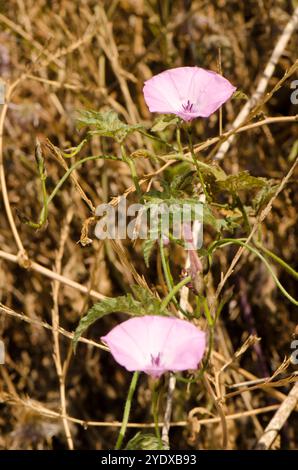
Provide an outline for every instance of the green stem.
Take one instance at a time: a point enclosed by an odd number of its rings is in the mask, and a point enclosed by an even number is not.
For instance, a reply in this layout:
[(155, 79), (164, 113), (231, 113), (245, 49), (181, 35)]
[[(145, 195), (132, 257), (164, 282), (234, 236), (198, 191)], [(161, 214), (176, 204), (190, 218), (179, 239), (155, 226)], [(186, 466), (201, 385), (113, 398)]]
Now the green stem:
[(86, 157), (76, 162), (70, 167), (59, 181), (56, 186), (52, 192), (49, 196), (47, 201), (48, 205), (56, 195), (59, 190), (73, 171), (82, 164), (88, 161), (100, 159), (115, 160), (119, 160), (117, 157), (100, 155), (101, 156), (92, 156)]
[(48, 215), (48, 203), (46, 187), (46, 177), (43, 177), (42, 180), (42, 185), (43, 203), (43, 209), (44, 207), (43, 214), (42, 225), (46, 222)]
[(169, 293), (164, 299), (161, 304), (160, 311), (161, 312), (164, 310), (175, 295), (175, 294), (179, 292), (180, 289), (191, 281), (191, 276), (187, 276), (182, 280), (175, 286), (173, 288)]
[(138, 177), (135, 164), (133, 159), (128, 156), (127, 156), (125, 148), (123, 144), (121, 146), (122, 159), (129, 167), (131, 175), (135, 188), (137, 195), (139, 199), (142, 199), (142, 192), (139, 184)]
[(213, 348), (214, 344), (214, 326), (211, 326), (209, 330), (209, 339), (208, 350), (206, 358), (203, 364), (202, 368), (199, 372), (199, 376), (201, 376), (206, 370), (208, 366)]
[(123, 418), (121, 427), (117, 441), (115, 446), (115, 450), (119, 450), (121, 447), (125, 434), (127, 427), (130, 412), (132, 399), (135, 391), (140, 372), (136, 371), (133, 375), (129, 389), (127, 397), (125, 404)]
[(152, 409), (154, 421), (155, 429), (155, 433), (158, 440), (159, 441), (160, 449), (161, 451), (163, 448), (163, 443), (161, 437), (159, 426), (159, 418), (158, 414), (159, 402), (158, 381), (154, 386), (152, 401)]
[(204, 296), (203, 300), (203, 304), (205, 315), (209, 326), (211, 329), (214, 325), (214, 321), (211, 315), (211, 313), (208, 304), (207, 300)]
[(35, 223), (36, 222), (30, 221), (26, 222), (26, 224), (35, 229), (40, 229), (45, 223), (47, 219), (48, 211), (47, 197), (46, 184), (46, 178), (45, 174), (44, 177), (42, 174), (41, 178), (42, 192), (43, 204), (43, 208), (40, 215), (39, 222)]
[(210, 310), (208, 304), (207, 299), (203, 296), (202, 300), (205, 316), (207, 320), (209, 328), (209, 340), (207, 356), (202, 368), (199, 373), (202, 373), (207, 369), (211, 355), (213, 349), (214, 343), (214, 331), (216, 319), (212, 318)]
[(173, 287), (172, 277), (170, 272), (168, 264), (166, 260), (166, 256), (165, 253), (163, 239), (161, 235), (159, 242), (160, 253), (162, 266), (166, 282), (168, 290), (169, 291), (171, 291)]
[(194, 149), (192, 140), (191, 135), (187, 127), (185, 127), (188, 139), (190, 152), (191, 154), (192, 159), (197, 171), (200, 181), (203, 191), (207, 201), (210, 199), (208, 193), (206, 189), (204, 180), (194, 152)]
[(73, 148), (75, 149), (69, 149), (69, 152), (62, 152), (61, 150), (61, 154), (63, 155), (63, 157), (68, 159), (72, 158), (78, 154), (86, 143), (87, 143), (87, 139), (85, 139), (76, 147)]
[(244, 223), (246, 227), (247, 232), (248, 234), (251, 230), (251, 227), (249, 219), (244, 205), (242, 202), (241, 198), (234, 192), (233, 191), (233, 196), (235, 199), (236, 203), (237, 203), (242, 214), (244, 219)]
[(298, 272), (296, 271), (282, 259), (272, 252), (259, 243), (258, 242), (254, 242), (257, 247), (263, 251), (266, 255), (270, 257), (283, 267), (286, 271), (296, 279), (298, 279)]
[(59, 181), (51, 193), (47, 198), (45, 184), (45, 180), (43, 186), (43, 192), (44, 204), (40, 214), (39, 223), (30, 222), (26, 223), (30, 226), (34, 228), (39, 228), (47, 221), (48, 206), (72, 172), (79, 166), (84, 163), (90, 160), (104, 159), (113, 160), (120, 160), (116, 157), (112, 156), (99, 155), (101, 156), (92, 156), (86, 157), (76, 162), (70, 167)]
[[(165, 254), (164, 246), (162, 237), (161, 235), (159, 242), (160, 253), (162, 266), (164, 275), (166, 282), (169, 293), (173, 288), (174, 287), (173, 280), (168, 259)], [(174, 295), (173, 300), (174, 304), (177, 309), (180, 310), (183, 315), (188, 316), (186, 312), (182, 309), (176, 297)]]
[[(36, 139), (35, 156), (36, 161), (38, 169), (39, 176), (41, 180), (42, 191), (43, 205), (45, 207), (46, 207), (47, 199), (46, 182), (47, 176), (45, 167), (44, 160), (40, 143), (38, 139)], [(31, 222), (27, 222), (27, 223), (37, 229), (41, 227), (45, 222), (47, 218), (47, 212), (46, 210), (44, 216), (40, 219), (38, 223)]]
[(277, 286), (286, 298), (292, 303), (297, 306), (298, 304), (298, 300), (294, 299), (286, 290), (282, 285), (272, 269), (270, 265), (264, 256), (260, 254), (258, 250), (242, 241), (238, 239), (232, 239), (226, 238), (212, 244), (212, 248), (213, 250), (220, 246), (226, 246), (232, 244), (240, 245), (241, 246), (248, 249), (250, 251), (260, 258), (265, 265), (267, 269), (271, 275)]
[(224, 297), (220, 302), (217, 308), (214, 320), (214, 325), (215, 325), (218, 319), (225, 304), (227, 300)]
[(151, 139), (163, 144), (169, 148), (173, 151), (175, 151), (176, 150), (172, 144), (170, 144), (166, 141), (161, 138), (160, 138), (149, 133), (143, 130), (138, 130), (139, 133)]
[[(194, 163), (193, 160), (193, 158), (191, 158), (184, 156), (183, 157), (176, 153), (176, 154), (177, 155), (173, 154), (158, 156), (160, 155), (155, 156), (162, 161), (172, 160), (179, 161), (183, 161), (189, 163)], [(196, 160), (197, 165), (203, 169), (205, 169), (210, 171), (210, 165), (207, 164), (199, 160)]]
[[(168, 258), (165, 254), (164, 246), (162, 237), (160, 237), (159, 243), (159, 247), (161, 263), (168, 290), (169, 292), (172, 290), (174, 286), (173, 279)], [(174, 295), (173, 300), (175, 306), (181, 313), (187, 317), (189, 315), (181, 307), (178, 301)]]
[(176, 130), (176, 136), (177, 144), (179, 152), (179, 154), (182, 158), (184, 154), (183, 149), (181, 142), (181, 129), (179, 123)]

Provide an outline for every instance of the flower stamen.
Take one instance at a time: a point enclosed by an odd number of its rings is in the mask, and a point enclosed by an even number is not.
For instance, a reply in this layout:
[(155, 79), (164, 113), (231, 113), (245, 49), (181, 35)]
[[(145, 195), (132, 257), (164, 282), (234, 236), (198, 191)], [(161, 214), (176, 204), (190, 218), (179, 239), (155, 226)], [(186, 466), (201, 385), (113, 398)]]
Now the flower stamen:
[(182, 104), (182, 107), (185, 112), (192, 112), (193, 106), (194, 106), (193, 103), (192, 103), (188, 100), (186, 104)]
[(151, 362), (152, 366), (159, 367), (160, 365), (161, 353), (157, 353), (159, 354), (155, 357), (151, 354)]

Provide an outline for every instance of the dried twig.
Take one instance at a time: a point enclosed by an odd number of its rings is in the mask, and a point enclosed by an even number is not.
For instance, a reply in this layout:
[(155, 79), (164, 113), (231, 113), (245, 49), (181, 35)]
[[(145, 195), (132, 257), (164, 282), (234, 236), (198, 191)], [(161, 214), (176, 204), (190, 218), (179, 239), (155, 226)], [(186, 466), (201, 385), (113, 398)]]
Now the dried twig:
[[(240, 126), (244, 123), (250, 112), (264, 94), (269, 82), (269, 81), (273, 74), (276, 66), (288, 43), (291, 37), (298, 25), (298, 8), (297, 6), (290, 19), (276, 44), (274, 49), (262, 75), (255, 92), (242, 109), (233, 123), (231, 128), (236, 128)], [(221, 160), (228, 150), (236, 135), (232, 134), (219, 148), (215, 156), (215, 160)]]
[[(26, 316), (25, 314), (16, 312), (10, 308), (0, 303), (0, 312), (2, 311), (3, 313), (15, 318), (17, 318), (30, 324), (47, 329), (51, 331), (57, 329), (58, 332), (65, 337), (71, 340), (74, 338), (74, 333), (70, 332), (66, 330), (60, 326), (54, 327), (46, 322)], [(78, 342), (84, 343), (97, 348), (107, 351), (110, 350), (106, 346), (84, 337), (79, 337)]]
[[(246, 240), (245, 245), (249, 244), (249, 243), (257, 231), (259, 226), (265, 219), (271, 210), (273, 203), (285, 186), (291, 177), (293, 173), (298, 162), (298, 156), (286, 176), (282, 180), (277, 190), (261, 213), (258, 217), (249, 235)], [(243, 246), (238, 249), (227, 271), (223, 276), (217, 288), (214, 301), (213, 300), (212, 311), (215, 307), (215, 302), (218, 298), (224, 286), (228, 279), (232, 274), (237, 263), (245, 250), (245, 246)]]
[(223, 410), (222, 404), (211, 387), (207, 374), (203, 374), (203, 381), (209, 396), (211, 397), (214, 404), (218, 412), (219, 417), (219, 421), (221, 424), (223, 434), (222, 435), (222, 445), (223, 449), (226, 449), (228, 445), (228, 430), (227, 426), (226, 417)]
[(267, 426), (263, 434), (256, 445), (256, 449), (261, 450), (266, 450), (270, 449), (277, 437), (282, 428), (285, 424), (290, 415), (296, 407), (298, 402), (298, 381), (292, 389), (287, 397), (284, 401), (280, 406), (275, 414)]
[[(59, 413), (44, 406), (43, 404), (29, 398), (25, 398), (23, 399), (15, 395), (4, 394), (0, 394), (0, 399), (15, 404), (29, 408), (35, 412), (46, 417), (54, 419), (66, 419), (66, 420), (82, 426), (86, 429), (90, 426), (99, 427), (121, 427), (123, 422), (115, 421), (108, 422), (83, 420)], [(225, 416), (226, 420), (234, 420), (266, 413), (276, 410), (280, 406), (279, 404), (236, 413)], [(140, 423), (130, 422), (126, 427), (133, 428), (155, 428), (156, 424), (154, 423)], [(216, 418), (206, 418), (196, 421), (200, 425), (216, 424), (220, 422), (220, 418), (214, 417)], [(184, 420), (182, 421), (170, 422), (170, 426), (183, 427), (188, 426), (189, 421)], [(158, 426), (163, 427), (165, 423), (159, 421)]]
[(0, 179), (2, 192), (6, 214), (18, 249), (19, 250), (19, 254), (22, 258), (27, 259), (27, 255), (17, 229), (12, 212), (10, 205), (7, 188), (5, 174), (4, 166), (3, 149), (3, 144), (4, 124), (8, 108), (8, 104), (11, 97), (15, 89), (23, 78), (22, 76), (10, 85), (7, 88), (4, 98), (4, 103), (0, 115)]
[[(107, 297), (94, 290), (90, 290), (86, 287), (68, 278), (45, 267), (40, 264), (30, 260), (28, 264), (25, 266), (28, 270), (28, 271), (32, 270), (37, 272), (51, 279), (56, 280), (77, 290), (85, 294), (89, 294), (90, 296), (99, 300), (106, 298)], [(20, 264), (20, 258), (17, 256), (7, 252), (0, 250), (0, 258), (19, 264)]]
[[(162, 440), (167, 446), (169, 443), (169, 439), (170, 421), (172, 413), (173, 399), (174, 392), (176, 385), (176, 380), (175, 376), (171, 373), (169, 380), (164, 418), (164, 424), (162, 430)], [(183, 310), (187, 310), (188, 306), (188, 300), (189, 290), (187, 286), (183, 286), (180, 293), (180, 300), (179, 302), (180, 306)], [(198, 239), (201, 228), (201, 222), (195, 221), (193, 225), (193, 228), (192, 232), (195, 245)], [(186, 261), (185, 266), (186, 270), (190, 264), (190, 258), (188, 253)], [(183, 318), (182, 314), (179, 311), (177, 315)], [(204, 194), (200, 197), (204, 202)]]
[[(57, 279), (53, 281), (52, 289), (53, 291), (53, 307), (51, 311), (53, 329), (52, 330), (53, 335), (54, 361), (59, 381), (59, 386), (61, 406), (62, 415), (67, 416), (66, 394), (65, 385), (66, 375), (68, 367), (68, 359), (70, 358), (71, 350), (63, 364), (60, 351), (59, 326), (59, 305), (58, 298), (60, 283)], [(70, 223), (73, 216), (73, 211), (71, 208), (67, 214), (65, 222), (61, 232), (60, 245), (56, 256), (55, 267), (56, 272), (60, 274), (62, 266), (62, 260), (65, 244), (68, 236)], [(68, 447), (72, 451), (74, 448), (73, 440), (72, 438), (68, 420), (66, 418), (62, 418), (65, 433)]]
[[(107, 57), (116, 76), (126, 103), (127, 108), (131, 122), (135, 123), (139, 122), (140, 118), (139, 114), (131, 96), (126, 80), (127, 72), (124, 71), (120, 63), (119, 55), (116, 43), (115, 42), (113, 33), (112, 24), (108, 19), (104, 9), (102, 5), (98, 5), (96, 12), (100, 26), (98, 40), (100, 45)], [(135, 79), (132, 75), (130, 79)]]

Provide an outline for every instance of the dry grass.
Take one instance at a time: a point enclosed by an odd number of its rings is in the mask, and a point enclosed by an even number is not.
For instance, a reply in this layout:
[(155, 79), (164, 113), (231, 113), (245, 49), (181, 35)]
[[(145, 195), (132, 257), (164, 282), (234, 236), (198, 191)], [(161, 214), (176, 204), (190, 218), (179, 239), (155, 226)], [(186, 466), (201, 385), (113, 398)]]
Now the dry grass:
[[(194, 64), (217, 71), (219, 47), (223, 74), (250, 97), (255, 91), (274, 48), (293, 12), (290, 1), (175, 0), (169, 10), (157, 8), (157, 1), (134, 0), (92, 1), (0, 0), (0, 77), (7, 83), (8, 105), (0, 107), (1, 198), (0, 203), (0, 335), (6, 345), (6, 365), (0, 367), (0, 449), (49, 449), (53, 448), (110, 449), (115, 442), (130, 375), (117, 365), (99, 342), (99, 337), (126, 316), (120, 314), (107, 317), (88, 330), (88, 339), (82, 339), (74, 357), (71, 350), (72, 331), (95, 299), (128, 293), (133, 282), (148, 286), (163, 296), (167, 288), (160, 268), (160, 257), (155, 253), (149, 271), (145, 268), (140, 243), (102, 243), (95, 239), (92, 231), (93, 209), (102, 202), (117, 204), (117, 197), (124, 193), (131, 199), (135, 197), (127, 167), (123, 163), (101, 160), (89, 161), (75, 170), (50, 205), (47, 226), (37, 232), (20, 221), (24, 216), (38, 221), (42, 200), (34, 153), (36, 136), (42, 142), (50, 192), (71, 164), (52, 151), (47, 139), (61, 149), (77, 145), (83, 136), (76, 129), (76, 111), (83, 108), (114, 109), (129, 123), (152, 121), (142, 96), (143, 81), (167, 67)], [(283, 359), (291, 354), (290, 344), (295, 334), (297, 311), (279, 292), (261, 263), (243, 250), (226, 248), (218, 253), (208, 277), (208, 296), (212, 301), (233, 289), (233, 295), (224, 308), (215, 333), (215, 346), (205, 381), (188, 386), (178, 381), (174, 392), (170, 441), (172, 449), (215, 448), (249, 449), (254, 447), (274, 413), (287, 398), (295, 380), (294, 366)], [(297, 220), (294, 157), (297, 106), (290, 102), (290, 82), (298, 76), (291, 67), (297, 59), (297, 33), (292, 32), (272, 72), (266, 91), (272, 90), (282, 80), (282, 85), (256, 112), (259, 123), (251, 114), (249, 122), (243, 122), (221, 164), (231, 174), (247, 168), (252, 174), (275, 179), (279, 191), (253, 226), (253, 235), (261, 224), (266, 247), (297, 269), (296, 225)], [(218, 114), (207, 120), (197, 120), (195, 142), (202, 158), (213, 158), (224, 138), (218, 139)], [(135, 428), (153, 427), (150, 412), (152, 384), (144, 375), (140, 382), (129, 425)], [(175, 162), (165, 154), (163, 163), (143, 158), (137, 158), (138, 174), (144, 176), (141, 188), (160, 187), (160, 179)], [(297, 417), (292, 413), (274, 446), (284, 448), (297, 448)], [(95, 136), (89, 141), (86, 155), (105, 153), (117, 154), (118, 147)], [(232, 100), (224, 108), (224, 129), (229, 129), (244, 105), (243, 101)], [(133, 135), (128, 142), (130, 152), (144, 149), (150, 152), (156, 147), (147, 139)], [(294, 297), (296, 284), (286, 272), (275, 265), (276, 274)], [(186, 257), (179, 249), (171, 253), (177, 281)], [(93, 242), (84, 246), (79, 243), (82, 227)], [(283, 80), (288, 69), (293, 76)], [(212, 235), (207, 230), (205, 237), (210, 242)]]

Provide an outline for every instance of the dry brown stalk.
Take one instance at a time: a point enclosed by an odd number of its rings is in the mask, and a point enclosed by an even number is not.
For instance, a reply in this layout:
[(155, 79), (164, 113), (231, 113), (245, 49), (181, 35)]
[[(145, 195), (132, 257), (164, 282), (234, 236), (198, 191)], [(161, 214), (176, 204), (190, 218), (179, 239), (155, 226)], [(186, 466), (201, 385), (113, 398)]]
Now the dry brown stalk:
[[(56, 280), (77, 290), (85, 294), (90, 294), (90, 296), (99, 300), (106, 298), (107, 297), (92, 289), (90, 290), (86, 287), (68, 278), (45, 267), (40, 264), (30, 260), (28, 265), (25, 267), (30, 274), (31, 270), (39, 273), (51, 279)], [(16, 255), (0, 250), (0, 258), (19, 264), (20, 264), (20, 258)], [(22, 268), (24, 266), (21, 264)]]
[[(251, 98), (247, 102), (232, 124), (232, 128), (237, 128), (243, 124), (253, 108), (261, 99), (265, 92), (269, 82), (274, 72), (276, 66), (288, 43), (292, 35), (295, 31), (298, 25), (298, 7), (296, 7), (289, 21), (284, 29), (275, 46), (268, 62), (260, 79), (256, 89)], [(234, 139), (235, 134), (232, 134), (219, 148), (214, 158), (216, 160), (221, 160), (225, 155)]]
[(260, 438), (256, 446), (256, 449), (261, 450), (267, 450), (271, 448), (275, 441), (279, 433), (285, 424), (288, 419), (290, 415), (295, 409), (297, 405), (298, 401), (298, 381), (292, 389), (289, 394), (280, 406), (269, 423), (265, 429), (264, 434)]
[[(51, 312), (52, 321), (53, 347), (54, 351), (53, 356), (56, 369), (59, 381), (60, 398), (62, 415), (67, 417), (66, 389), (65, 385), (67, 369), (71, 353), (71, 347), (70, 352), (64, 362), (62, 361), (60, 349), (59, 326), (59, 303), (58, 299), (60, 284), (59, 280), (55, 279), (52, 284), (53, 300), (53, 306)], [(55, 266), (55, 271), (59, 274), (61, 273), (62, 265), (62, 260), (65, 244), (69, 234), (69, 229), (73, 214), (73, 210), (72, 208), (67, 211), (65, 222), (61, 230), (60, 245), (56, 255)], [(65, 433), (68, 447), (70, 450), (74, 450), (74, 446), (68, 420), (66, 418), (62, 418)]]

